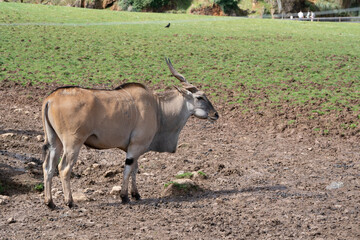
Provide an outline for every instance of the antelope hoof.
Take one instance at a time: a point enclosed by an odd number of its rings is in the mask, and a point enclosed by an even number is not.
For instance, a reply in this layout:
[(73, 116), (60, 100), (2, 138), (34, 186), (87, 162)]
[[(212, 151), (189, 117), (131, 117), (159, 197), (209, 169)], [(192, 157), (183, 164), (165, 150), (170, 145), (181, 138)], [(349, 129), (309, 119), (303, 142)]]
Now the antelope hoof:
[(64, 203), (66, 204), (65, 205), (69, 207), (69, 208), (73, 208), (75, 206), (73, 202), (74, 201), (69, 201)]
[(132, 197), (136, 199), (134, 200), (140, 200), (141, 197), (139, 193), (131, 193)]
[(122, 204), (126, 204), (130, 202), (130, 200), (128, 196), (127, 195), (125, 196), (121, 196), (122, 202)]
[(57, 207), (56, 206), (53, 202), (52, 200), (48, 202), (45, 202), (45, 206), (46, 205), (52, 210), (53, 210)]

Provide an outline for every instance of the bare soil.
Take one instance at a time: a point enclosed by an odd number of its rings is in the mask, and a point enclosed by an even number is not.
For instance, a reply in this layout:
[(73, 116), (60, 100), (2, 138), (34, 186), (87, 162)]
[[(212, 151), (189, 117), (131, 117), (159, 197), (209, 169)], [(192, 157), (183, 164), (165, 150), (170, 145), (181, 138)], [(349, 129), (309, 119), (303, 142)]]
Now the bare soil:
[[(41, 100), (56, 86), (52, 85), (24, 87), (4, 82), (0, 87), (0, 239), (319, 239), (360, 239), (360, 158), (358, 137), (322, 136), (309, 133), (303, 121), (301, 126), (286, 128), (277, 125), (277, 118), (271, 119), (261, 114), (247, 113), (221, 102), (214, 103), (220, 114), (220, 119), (214, 123), (191, 118), (182, 132), (177, 152), (173, 154), (151, 152), (142, 156), (139, 163), (138, 186), (142, 199), (123, 206), (120, 196), (109, 194), (113, 187), (121, 184), (125, 154), (118, 149), (101, 151), (83, 147), (77, 163), (74, 168), (71, 182), (73, 192), (82, 197), (71, 210), (64, 206), (60, 179), (56, 176), (53, 180), (55, 210), (51, 210), (43, 204), (43, 193), (35, 190), (34, 186), (43, 181), (41, 165), (42, 128), (41, 119)], [(198, 187), (180, 194), (164, 194), (164, 184), (174, 180), (180, 171), (187, 172), (202, 171), (208, 177), (192, 179)]]

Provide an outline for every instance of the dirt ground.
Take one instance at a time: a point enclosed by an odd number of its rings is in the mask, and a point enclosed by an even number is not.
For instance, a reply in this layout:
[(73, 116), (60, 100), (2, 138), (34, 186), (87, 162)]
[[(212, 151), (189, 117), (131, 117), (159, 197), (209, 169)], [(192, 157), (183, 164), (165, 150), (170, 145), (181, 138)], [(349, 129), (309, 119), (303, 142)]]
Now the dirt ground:
[[(124, 153), (117, 149), (100, 151), (83, 147), (71, 179), (72, 189), (77, 198), (76, 207), (70, 209), (64, 206), (59, 176), (53, 178), (54, 203), (58, 206), (54, 211), (45, 206), (43, 193), (34, 190), (34, 186), (42, 182), (41, 155), (42, 138), (41, 101), (54, 86), (46, 85), (43, 89), (31, 86), (23, 87), (12, 84), (1, 84), (0, 89), (0, 157), (0, 239), (319, 239), (360, 239), (360, 154), (358, 138), (343, 138), (336, 136), (324, 136), (309, 134), (303, 127), (296, 130), (276, 128), (276, 120), (267, 119), (261, 115), (244, 114), (239, 110), (220, 102), (214, 104), (221, 117), (216, 123), (191, 118), (181, 133), (178, 150), (173, 154), (151, 152), (142, 156), (139, 162), (140, 167), (137, 182), (142, 199), (123, 206), (119, 196), (110, 194), (113, 187), (121, 185), (122, 173), (125, 157)], [(180, 172), (201, 171), (207, 175), (207, 179), (197, 178), (191, 180), (198, 186), (197, 190), (172, 195), (165, 191), (164, 184), (174, 180), (176, 175)]]

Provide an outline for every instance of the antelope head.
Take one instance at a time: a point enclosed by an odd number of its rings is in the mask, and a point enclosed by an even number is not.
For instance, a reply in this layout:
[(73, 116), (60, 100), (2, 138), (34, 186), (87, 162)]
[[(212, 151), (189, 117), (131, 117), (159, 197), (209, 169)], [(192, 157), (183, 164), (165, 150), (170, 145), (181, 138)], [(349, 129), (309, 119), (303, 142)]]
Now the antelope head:
[(199, 90), (193, 85), (188, 82), (185, 77), (176, 71), (172, 64), (170, 60), (165, 58), (167, 64), (172, 75), (178, 79), (182, 84), (182, 88), (175, 87), (184, 97), (191, 107), (192, 114), (196, 117), (202, 119), (207, 119), (215, 121), (220, 117), (217, 112), (214, 108), (212, 104), (206, 96), (205, 93)]

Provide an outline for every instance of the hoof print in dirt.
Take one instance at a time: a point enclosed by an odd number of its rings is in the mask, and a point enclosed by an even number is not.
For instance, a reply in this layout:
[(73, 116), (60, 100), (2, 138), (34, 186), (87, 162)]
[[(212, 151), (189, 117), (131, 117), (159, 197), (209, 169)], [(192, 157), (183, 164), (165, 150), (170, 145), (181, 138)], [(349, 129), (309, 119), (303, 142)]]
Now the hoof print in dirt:
[(203, 191), (203, 189), (193, 181), (190, 179), (179, 179), (175, 180), (165, 184), (165, 188), (162, 193), (162, 197), (181, 196), (190, 196)]

